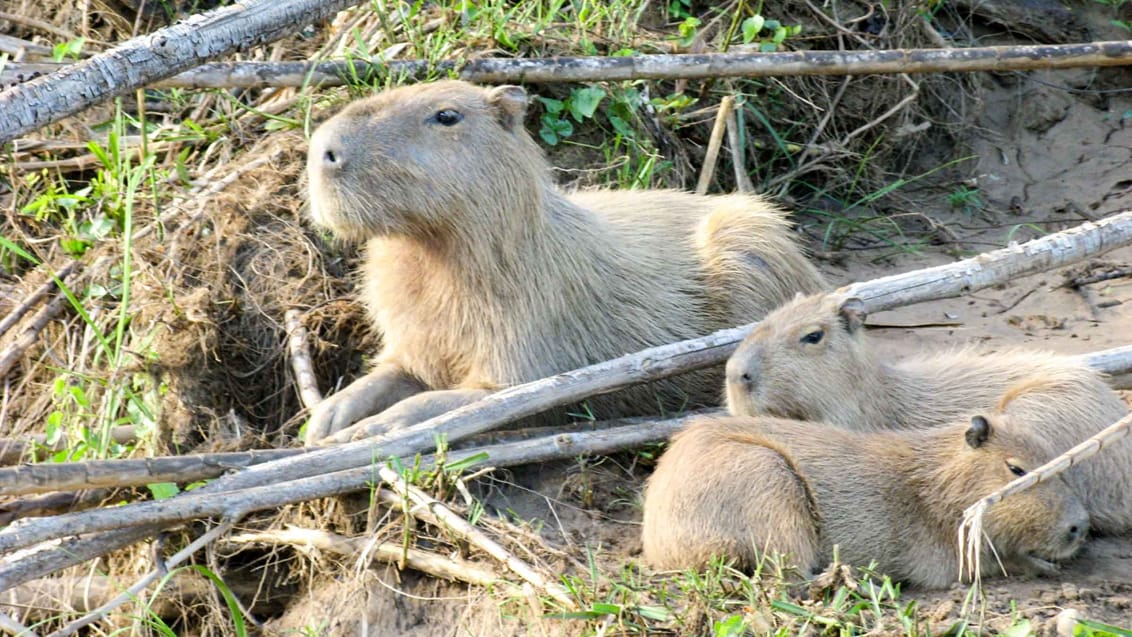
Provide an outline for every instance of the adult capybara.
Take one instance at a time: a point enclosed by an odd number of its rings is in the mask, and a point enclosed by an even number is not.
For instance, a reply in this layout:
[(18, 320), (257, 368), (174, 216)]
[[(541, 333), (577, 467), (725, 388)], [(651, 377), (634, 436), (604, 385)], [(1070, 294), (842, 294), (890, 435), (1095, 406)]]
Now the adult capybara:
[[(367, 241), (363, 298), (385, 343), (373, 371), (316, 407), (306, 432), (309, 443), (380, 411), (363, 429), (372, 432), (416, 422), (473, 401), (497, 389), (749, 321), (801, 291), (822, 290), (824, 281), (794, 242), (785, 213), (757, 196), (699, 196), (670, 190), (561, 192), (554, 185), (544, 156), (523, 127), (527, 95), (518, 87), (481, 88), (457, 80), (390, 90), (350, 105), (320, 127), (312, 137), (308, 160), (310, 211), (315, 222), (343, 238)], [(718, 371), (692, 374), (591, 401), (588, 406), (601, 417), (649, 412), (717, 401), (721, 375)]]
[[(856, 565), (876, 563), (879, 570), (898, 580), (930, 587), (945, 587), (959, 578), (957, 530), (967, 507), (1039, 464), (1031, 437), (1004, 430), (981, 415), (969, 421), (926, 430), (890, 432), (855, 432), (822, 424), (765, 417), (718, 417), (699, 420), (676, 435), (646, 487), (642, 536), (645, 560), (659, 569), (702, 567), (714, 555), (735, 559), (741, 568), (756, 569), (761, 555), (782, 553), (805, 573), (822, 567), (832, 559), (835, 544), (840, 561)], [(984, 533), (1009, 573), (1052, 570), (1053, 562), (1071, 557), (1082, 545), (1090, 521), (1078, 497), (1063, 481), (1055, 479), (1004, 499), (986, 510)], [(981, 565), (984, 576), (1000, 572), (996, 559), (984, 543)]]
[[(862, 327), (865, 315), (862, 301), (832, 293), (798, 298), (770, 313), (740, 345), (727, 364), (727, 405), (734, 415), (771, 415), (833, 424), (858, 431), (933, 427), (973, 413), (995, 409), (1007, 391), (1045, 394), (1043, 400), (1016, 405), (1001, 426), (1034, 432), (1044, 460), (1054, 457), (1123, 417), (1128, 408), (1099, 374), (1077, 359), (1037, 350), (1011, 349), (987, 353), (968, 348), (939, 352), (920, 352), (898, 362), (882, 361), (872, 352)], [(1121, 533), (1132, 529), (1132, 440), (1126, 439), (1070, 471), (1065, 479), (1078, 491), (1092, 517), (1092, 528), (1103, 533)]]

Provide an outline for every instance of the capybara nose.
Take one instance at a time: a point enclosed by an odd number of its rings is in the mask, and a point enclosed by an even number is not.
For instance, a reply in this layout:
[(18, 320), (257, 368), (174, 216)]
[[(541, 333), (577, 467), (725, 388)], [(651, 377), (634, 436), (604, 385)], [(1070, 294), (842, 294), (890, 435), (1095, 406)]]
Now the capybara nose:
[(342, 148), (332, 143), (327, 143), (320, 149), (321, 153), (321, 162), (323, 169), (332, 172), (339, 172), (346, 166), (346, 158)]
[(1085, 518), (1069, 525), (1066, 536), (1067, 542), (1071, 544), (1083, 540), (1088, 530), (1089, 524), (1087, 518)]
[(754, 359), (740, 360), (734, 357), (728, 361), (726, 368), (726, 379), (728, 383), (746, 392), (748, 392), (753, 389), (758, 379), (758, 367), (757, 363)]

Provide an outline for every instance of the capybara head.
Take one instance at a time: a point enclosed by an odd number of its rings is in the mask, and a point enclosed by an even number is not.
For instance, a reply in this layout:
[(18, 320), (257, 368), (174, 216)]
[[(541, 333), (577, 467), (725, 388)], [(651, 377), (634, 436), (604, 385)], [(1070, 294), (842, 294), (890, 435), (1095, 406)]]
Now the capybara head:
[(526, 93), (518, 86), (483, 88), (461, 81), (444, 81), (389, 90), (351, 104), (319, 127), (311, 138), (307, 164), (311, 213), (314, 221), (347, 240), (397, 234), (432, 239), (506, 222), (520, 232), (528, 220), (521, 216), (538, 211), (543, 183), (547, 178), (542, 153), (524, 129), (523, 121), (527, 103)]
[(729, 411), (735, 415), (766, 415), (816, 421), (828, 420), (827, 415), (851, 413), (856, 388), (863, 386), (870, 380), (861, 372), (876, 366), (863, 341), (863, 324), (866, 314), (863, 302), (855, 298), (844, 298), (834, 293), (808, 296), (798, 295), (794, 300), (768, 314), (739, 346), (726, 364), (726, 400)]
[[(1082, 545), (1089, 526), (1089, 518), (1081, 500), (1059, 476), (1004, 498), (986, 509), (983, 520), (983, 531), (1006, 566), (1031, 571), (1046, 571), (1054, 568), (1052, 563), (1073, 556)], [(942, 523), (957, 523), (966, 508), (1043, 463), (1045, 459), (1030, 434), (1016, 432), (998, 425), (992, 417), (973, 416), (969, 425), (959, 438), (960, 428), (950, 428), (954, 436), (951, 452), (936, 456), (943, 460), (935, 467), (921, 467), (933, 475), (924, 483), (934, 485), (921, 495), (930, 509), (939, 504), (944, 515)], [(995, 558), (984, 554), (984, 560)]]

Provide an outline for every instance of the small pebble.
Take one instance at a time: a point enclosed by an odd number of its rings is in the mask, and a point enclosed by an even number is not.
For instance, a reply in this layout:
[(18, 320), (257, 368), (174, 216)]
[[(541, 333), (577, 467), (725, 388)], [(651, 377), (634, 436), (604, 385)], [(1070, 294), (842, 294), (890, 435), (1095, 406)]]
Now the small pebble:
[(1063, 610), (1057, 615), (1056, 620), (1057, 633), (1059, 637), (1074, 637), (1074, 629), (1080, 617), (1080, 613), (1077, 609), (1068, 608)]
[(1080, 599), (1080, 595), (1077, 587), (1074, 583), (1064, 582), (1061, 587), (1063, 598), (1068, 601), (1076, 601)]
[(1059, 596), (1056, 592), (1047, 590), (1041, 592), (1040, 599), (1043, 605), (1056, 605), (1059, 600)]

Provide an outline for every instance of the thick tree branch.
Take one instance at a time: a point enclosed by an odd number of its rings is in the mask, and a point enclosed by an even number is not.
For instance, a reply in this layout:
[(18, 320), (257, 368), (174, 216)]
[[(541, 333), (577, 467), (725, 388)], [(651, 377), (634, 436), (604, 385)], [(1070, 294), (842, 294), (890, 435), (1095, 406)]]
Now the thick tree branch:
[[(842, 51), (805, 51), (762, 53), (663, 54), (620, 57), (482, 58), (468, 61), (444, 61), (434, 64), (424, 60), (365, 61), (283, 62), (225, 62), (206, 64), (153, 84), (158, 87), (207, 88), (299, 87), (309, 85), (332, 86), (350, 83), (352, 77), (369, 84), (391, 77), (425, 77), (429, 72), (454, 73), (462, 79), (484, 83), (547, 83), (613, 81), (640, 79), (664, 80), (809, 75), (847, 75), (949, 72), (1006, 71), (1132, 65), (1132, 41), (1111, 41), (1079, 44), (999, 46), (992, 47)], [(49, 63), (11, 63), (0, 75), (1, 82), (11, 84), (54, 71), (61, 65)]]
[(358, 0), (244, 0), (237, 3), (186, 19), (176, 24), (130, 40), (110, 50), (50, 74), (0, 92), (0, 142), (8, 141), (108, 99), (147, 85), (223, 55), (272, 42), (297, 31), (306, 25), (328, 19), (340, 10), (356, 4)]

